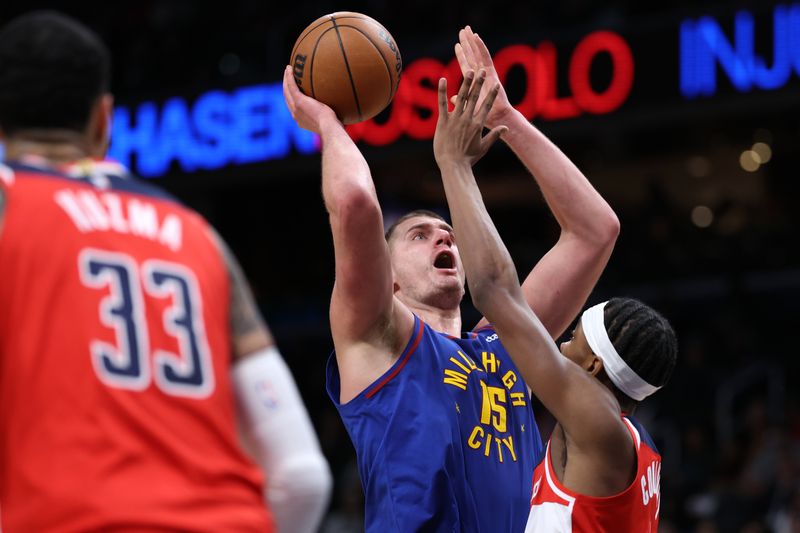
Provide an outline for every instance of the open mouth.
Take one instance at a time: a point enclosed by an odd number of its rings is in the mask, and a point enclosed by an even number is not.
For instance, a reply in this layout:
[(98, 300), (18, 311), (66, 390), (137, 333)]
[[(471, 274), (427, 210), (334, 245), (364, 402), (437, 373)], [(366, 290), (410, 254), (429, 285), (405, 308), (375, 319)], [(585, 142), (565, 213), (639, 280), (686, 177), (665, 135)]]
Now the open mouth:
[(443, 251), (436, 256), (434, 263), (434, 267), (438, 269), (453, 269), (455, 264), (453, 255), (449, 252)]

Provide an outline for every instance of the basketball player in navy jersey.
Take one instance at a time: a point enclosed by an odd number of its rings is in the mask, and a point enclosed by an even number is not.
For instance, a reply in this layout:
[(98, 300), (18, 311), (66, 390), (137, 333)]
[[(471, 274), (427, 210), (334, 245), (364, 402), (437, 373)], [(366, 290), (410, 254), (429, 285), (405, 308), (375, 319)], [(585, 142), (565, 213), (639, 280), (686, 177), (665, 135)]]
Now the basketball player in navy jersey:
[[(438, 214), (417, 211), (404, 216), (384, 234), (382, 213), (366, 161), (330, 108), (300, 93), (288, 66), (284, 74), (284, 91), (288, 107), (300, 126), (320, 135), (322, 142), (322, 189), (331, 224), (336, 262), (330, 317), (335, 352), (328, 364), (328, 390), (355, 445), (366, 502), (367, 531), (523, 531), (528, 513), (533, 467), (542, 453), (541, 440), (532, 414), (528, 390), (493, 328), (483, 319), (472, 332), (463, 335), (459, 305), (464, 294), (464, 272), (452, 228)], [(606, 264), (618, 233), (618, 221), (612, 210), (565, 155), (510, 105), (505, 97), (485, 102), (494, 120), (509, 127), (504, 139), (536, 179), (562, 230), (559, 240), (535, 267), (523, 285), (527, 303), (537, 309), (552, 336), (558, 336), (577, 314)]]
[[(656, 533), (660, 507), (660, 456), (646, 431), (630, 416), (638, 403), (665, 384), (674, 369), (676, 357), (676, 335), (667, 321), (655, 311), (635, 299), (615, 298), (586, 310), (569, 341), (562, 344), (560, 354), (546, 329), (527, 303), (510, 257), (487, 212), (471, 168), (483, 156), (506, 127), (497, 125), (486, 137), (481, 137), (489, 107), (476, 107), (487, 74), (481, 69), (476, 80), (469, 70), (454, 103), (456, 109), (448, 113), (446, 79), (439, 81), (439, 115), (433, 148), (440, 169), (452, 218), (462, 249), (462, 256), (473, 301), (491, 322), (527, 384), (558, 421), (544, 457), (535, 470), (530, 516), (525, 532), (563, 532)], [(495, 84), (485, 101), (491, 101), (500, 86)]]

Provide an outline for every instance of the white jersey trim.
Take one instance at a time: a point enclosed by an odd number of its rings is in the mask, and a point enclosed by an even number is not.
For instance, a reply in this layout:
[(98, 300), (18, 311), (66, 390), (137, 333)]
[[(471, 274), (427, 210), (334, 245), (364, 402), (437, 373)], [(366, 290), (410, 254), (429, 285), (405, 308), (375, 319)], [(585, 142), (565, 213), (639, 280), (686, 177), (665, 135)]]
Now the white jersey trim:
[(567, 507), (571, 514), (575, 501), (575, 497), (569, 495), (564, 492), (553, 482), (551, 470), (550, 440), (548, 444), (545, 457), (545, 471), (547, 482), (552, 491), (561, 498), (568, 502)]
[(622, 419), (628, 426), (634, 436), (635, 442), (635, 447), (638, 454), (638, 450), (639, 451), (641, 443), (641, 437), (638, 431), (634, 425), (628, 420), (628, 418), (623, 416)]

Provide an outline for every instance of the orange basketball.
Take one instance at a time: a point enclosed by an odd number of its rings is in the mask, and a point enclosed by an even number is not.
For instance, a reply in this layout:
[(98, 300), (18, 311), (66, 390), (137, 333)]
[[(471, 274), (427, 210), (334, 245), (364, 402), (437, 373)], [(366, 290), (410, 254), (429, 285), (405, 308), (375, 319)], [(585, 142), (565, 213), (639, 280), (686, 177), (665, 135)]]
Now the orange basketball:
[(398, 47), (390, 34), (380, 23), (363, 14), (351, 12), (337, 12), (318, 18), (303, 31), (293, 47), (290, 60), (297, 84), (302, 92), (331, 107), (343, 123), (351, 124), (372, 118), (386, 108), (396, 93), (402, 69), (402, 60)]

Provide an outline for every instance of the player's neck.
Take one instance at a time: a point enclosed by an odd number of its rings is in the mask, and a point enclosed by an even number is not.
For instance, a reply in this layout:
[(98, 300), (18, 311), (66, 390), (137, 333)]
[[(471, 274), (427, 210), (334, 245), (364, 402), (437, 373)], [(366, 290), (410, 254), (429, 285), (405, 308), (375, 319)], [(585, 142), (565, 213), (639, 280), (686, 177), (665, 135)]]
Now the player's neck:
[(437, 331), (454, 336), (460, 336), (462, 331), (462, 325), (460, 308), (444, 309), (429, 306), (416, 302), (407, 302), (406, 304), (412, 312), (432, 328)]
[(46, 162), (55, 166), (86, 158), (93, 154), (85, 137), (82, 133), (65, 130), (26, 130), (8, 137), (5, 141), (6, 160), (22, 160), (33, 157), (45, 160)]

